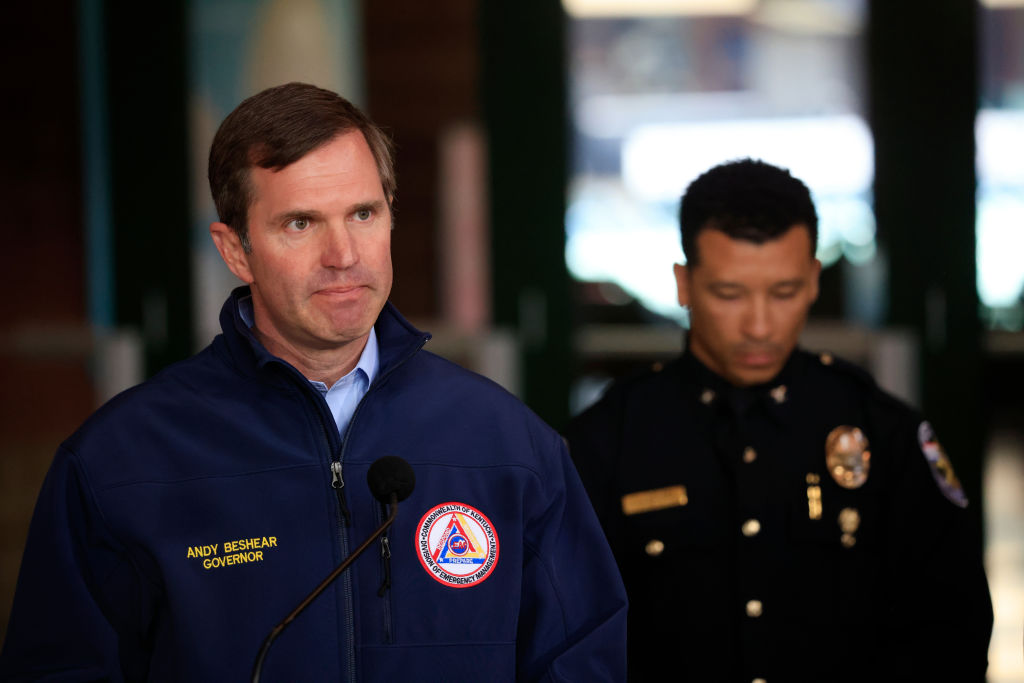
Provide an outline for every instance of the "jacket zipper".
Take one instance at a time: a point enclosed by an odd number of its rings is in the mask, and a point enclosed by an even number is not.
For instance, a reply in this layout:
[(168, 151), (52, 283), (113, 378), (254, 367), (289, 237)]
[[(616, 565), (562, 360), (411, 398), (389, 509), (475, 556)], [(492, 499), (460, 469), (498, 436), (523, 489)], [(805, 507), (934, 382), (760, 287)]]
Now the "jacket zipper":
[[(344, 434), (341, 438), (341, 448), (336, 460), (332, 458), (331, 464), (332, 480), (331, 484), (336, 493), (344, 523), (341, 530), (342, 546), (346, 556), (348, 552), (347, 529), (350, 519), (350, 511), (345, 501), (343, 491), (342, 464), (350, 435), (368, 395), (387, 378), (421, 349), (430, 337), (422, 337), (415, 348), (376, 378), (357, 405)], [(339, 578), (344, 579), (345, 599), (345, 625), (348, 631), (346, 640), (349, 680), (354, 683), (356, 679), (355, 670), (354, 613), (351, 578), (347, 575)], [(386, 638), (390, 643), (390, 591), (385, 606), (385, 624)], [(390, 549), (388, 544), (387, 558), (388, 586), (390, 588)], [(323, 417), (317, 409), (326, 438), (328, 431)]]
[(343, 491), (344, 483), (342, 476), (342, 465), (340, 459), (331, 462), (332, 481), (331, 485), (335, 492), (338, 500), (343, 522), (346, 527), (350, 526), (351, 520), (350, 512), (344, 497)]
[(381, 544), (381, 553), (383, 564), (383, 581), (378, 591), (378, 596), (382, 598), (383, 602), (384, 620), (384, 628), (385, 644), (392, 644), (392, 635), (391, 612), (391, 557), (390, 542), (386, 533), (380, 540)]
[[(342, 465), (349, 435), (367, 395), (420, 350), (429, 338), (429, 335), (421, 338), (418, 344), (377, 378), (376, 382), (368, 388), (366, 393), (357, 405), (344, 435), (341, 435), (341, 447), (337, 459), (330, 455), (332, 479), (331, 484), (337, 495), (342, 523), (340, 527), (340, 541), (342, 554), (347, 557), (349, 552), (347, 528), (350, 524), (350, 511), (345, 500), (343, 489)], [(355, 663), (355, 638), (353, 589), (349, 571), (338, 579), (342, 581), (344, 598), (344, 626), (346, 633), (342, 636), (345, 643), (348, 678), (351, 683), (356, 682)], [(332, 453), (328, 428), (319, 406), (314, 399), (310, 398), (313, 403), (314, 412), (319, 419), (328, 454)], [(386, 634), (390, 643), (390, 596), (385, 608)], [(390, 588), (390, 548), (388, 544), (387, 549), (387, 565), (388, 585)], [(295, 370), (295, 374), (305, 382), (304, 395), (309, 396), (308, 381)]]
[[(339, 538), (342, 556), (347, 557), (349, 553), (348, 534), (348, 527), (350, 523), (350, 512), (344, 497), (342, 471), (340, 453), (337, 461), (333, 458), (328, 425), (315, 399), (309, 397), (320, 423), (326, 450), (331, 460), (332, 487), (335, 491), (339, 506)], [(354, 602), (351, 578), (347, 570), (338, 580), (342, 586), (344, 603), (343, 608), (344, 620), (342, 638), (345, 645), (345, 658), (349, 682), (356, 683), (355, 667), (355, 647)], [(308, 397), (309, 393), (303, 392)]]

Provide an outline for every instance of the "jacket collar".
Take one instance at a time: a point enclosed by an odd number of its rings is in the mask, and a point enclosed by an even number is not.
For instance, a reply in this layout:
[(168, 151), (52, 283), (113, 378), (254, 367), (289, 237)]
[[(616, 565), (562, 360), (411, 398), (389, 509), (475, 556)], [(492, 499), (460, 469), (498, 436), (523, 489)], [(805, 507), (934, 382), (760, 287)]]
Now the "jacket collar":
[[(221, 310), (220, 322), (223, 333), (221, 337), (228, 353), (237, 366), (244, 371), (253, 373), (271, 363), (282, 364), (294, 370), (291, 365), (273, 355), (260, 343), (242, 318), (239, 309), (239, 300), (252, 295), (249, 286), (242, 286), (233, 290)], [(430, 334), (420, 331), (407, 321), (388, 300), (375, 323), (380, 362), (379, 380), (418, 351), (430, 338)]]
[(768, 382), (752, 386), (742, 387), (735, 386), (703, 364), (687, 346), (681, 360), (683, 375), (701, 403), (721, 409), (727, 407), (736, 415), (744, 414), (757, 404), (768, 406), (784, 406), (788, 401), (792, 387), (801, 373), (803, 353), (797, 349), (792, 352), (780, 372)]

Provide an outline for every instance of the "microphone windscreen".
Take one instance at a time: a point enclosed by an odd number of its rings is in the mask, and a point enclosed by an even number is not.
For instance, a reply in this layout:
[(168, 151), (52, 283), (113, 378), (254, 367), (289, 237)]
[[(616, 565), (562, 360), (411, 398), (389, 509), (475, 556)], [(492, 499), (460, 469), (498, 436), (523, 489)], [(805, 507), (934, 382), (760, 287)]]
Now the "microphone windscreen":
[(367, 482), (374, 497), (385, 504), (390, 503), (391, 495), (395, 494), (397, 501), (404, 501), (412, 492), (415, 485), (415, 476), (411, 467), (405, 460), (397, 456), (383, 456), (372, 463), (367, 474)]

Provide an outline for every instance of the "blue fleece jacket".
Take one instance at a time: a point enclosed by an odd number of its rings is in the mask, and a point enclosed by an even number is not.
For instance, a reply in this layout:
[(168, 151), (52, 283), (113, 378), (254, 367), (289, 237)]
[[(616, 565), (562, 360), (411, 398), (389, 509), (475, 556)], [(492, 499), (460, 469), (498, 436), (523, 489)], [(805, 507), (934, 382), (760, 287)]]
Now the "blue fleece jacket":
[(227, 300), (221, 315), (222, 333), (203, 351), (108, 402), (60, 447), (41, 492), (31, 527), (0, 667), (0, 680), (64, 680), (245, 681), (266, 634), (383, 520), (385, 511), (365, 485), (368, 466), (383, 455), (398, 455), (412, 464), (417, 483), (385, 541), (372, 547), (280, 636), (263, 665), (263, 681), (599, 681), (624, 679), (626, 603), (619, 573), (560, 437), (512, 396), (493, 383), (421, 349), (430, 336), (416, 330), (388, 303), (376, 323), (382, 368), (343, 435), (339, 435), (325, 401), (292, 366), (264, 351), (238, 316), (237, 300), (249, 292), (241, 287)]

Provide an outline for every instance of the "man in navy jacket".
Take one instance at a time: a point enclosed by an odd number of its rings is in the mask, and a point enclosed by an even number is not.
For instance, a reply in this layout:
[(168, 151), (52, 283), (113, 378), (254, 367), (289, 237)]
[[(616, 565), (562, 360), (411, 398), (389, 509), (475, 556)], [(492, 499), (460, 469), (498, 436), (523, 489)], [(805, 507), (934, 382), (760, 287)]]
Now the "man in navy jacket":
[(392, 280), (390, 242), (395, 185), (390, 145), (379, 129), (341, 96), (312, 86), (293, 83), (261, 92), (242, 103), (222, 124), (211, 147), (209, 177), (220, 220), (211, 226), (212, 237), (227, 266), (247, 285), (232, 292), (221, 313), (222, 332), (207, 349), (107, 403), (61, 446), (45, 482), (32, 523), (0, 667), (3, 680), (246, 680), (264, 636), (383, 520), (386, 512), (363, 483), (372, 461), (394, 454), (411, 462), (417, 484), (393, 527), (280, 636), (263, 665), (263, 680), (601, 681), (624, 678), (625, 596), (612, 556), (560, 437), (502, 388), (421, 349), (430, 336), (415, 329), (387, 302)]

